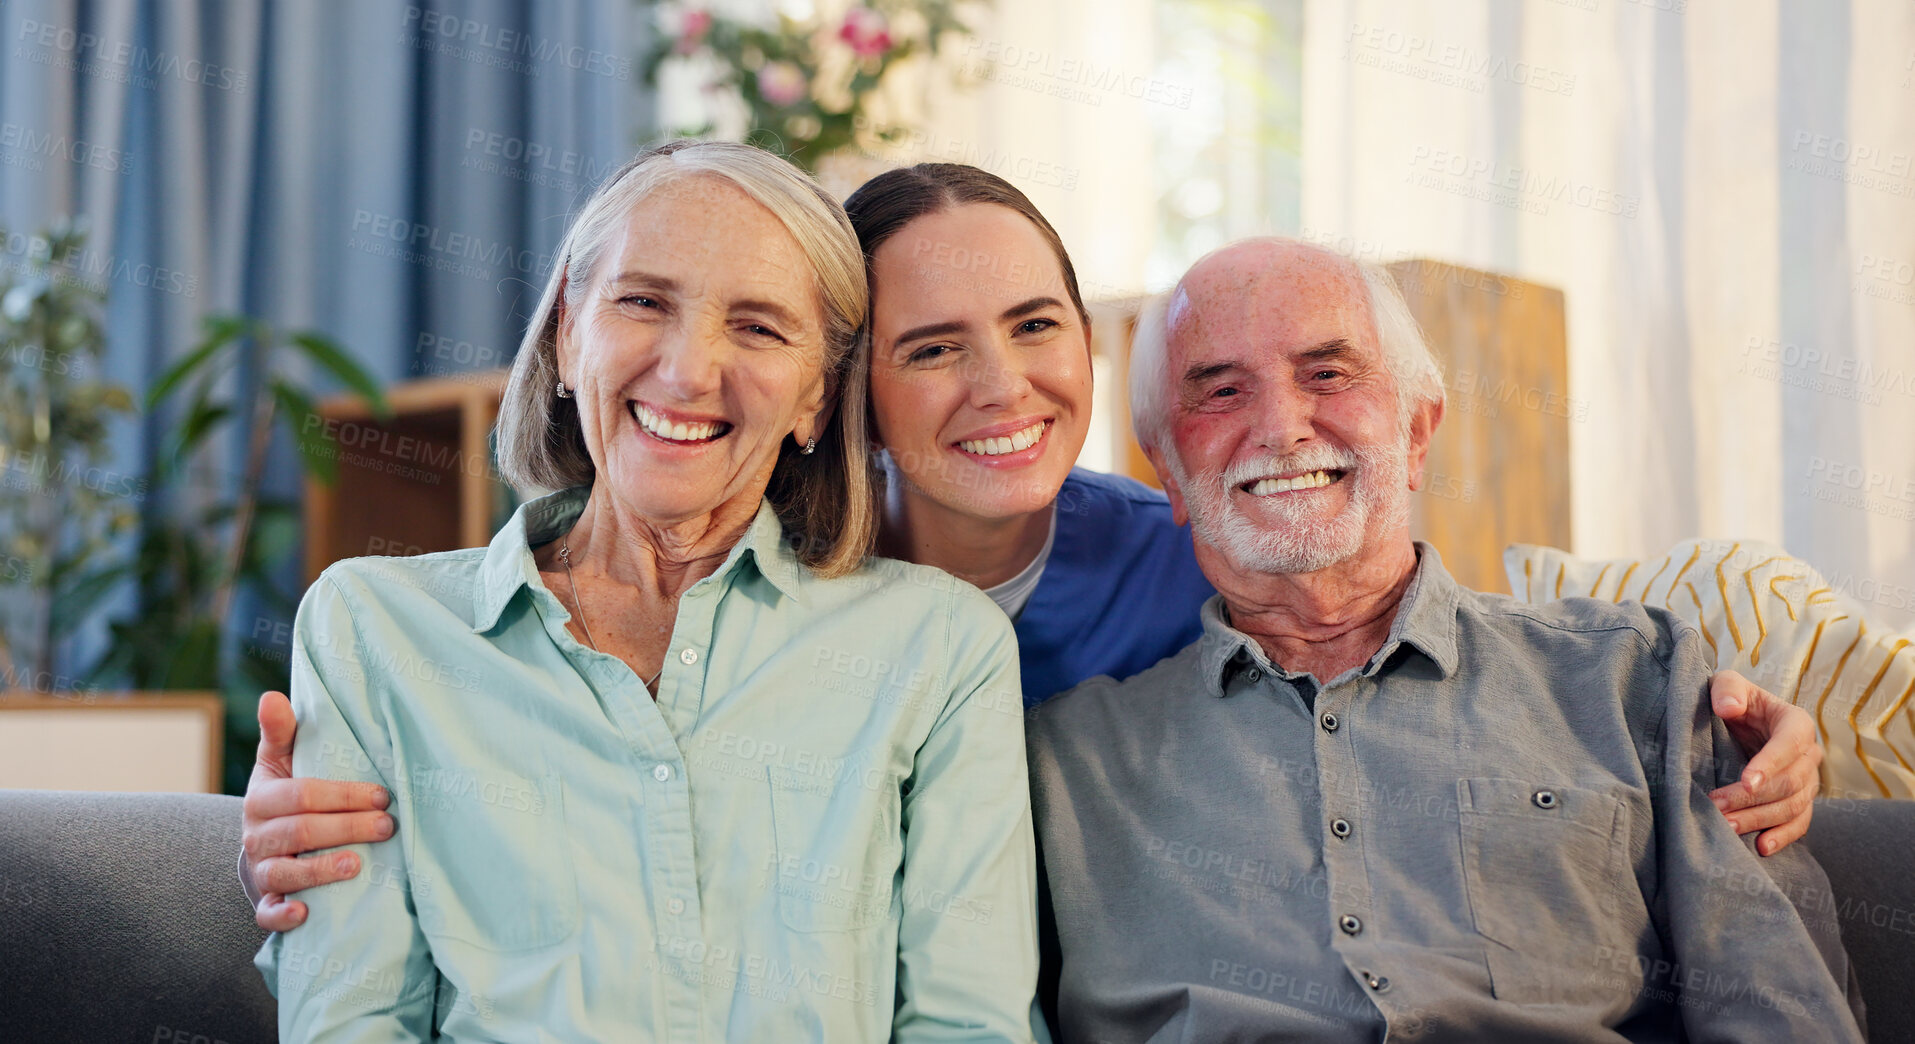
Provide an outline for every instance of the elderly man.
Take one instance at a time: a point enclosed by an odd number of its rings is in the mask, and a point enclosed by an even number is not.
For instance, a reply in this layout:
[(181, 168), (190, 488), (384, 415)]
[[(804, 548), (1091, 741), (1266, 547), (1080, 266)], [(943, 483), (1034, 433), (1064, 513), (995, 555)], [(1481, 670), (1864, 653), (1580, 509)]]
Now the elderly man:
[(1740, 755), (1708, 711), (1709, 670), (1695, 633), (1657, 610), (1576, 599), (1537, 608), (1458, 587), (1430, 546), (1410, 541), (1407, 503), (1444, 405), (1440, 375), (1389, 276), (1297, 242), (1258, 239), (1227, 247), (1196, 264), (1169, 299), (1161, 354), (1141, 350), (1134, 406), (1139, 433), (1177, 512), (1192, 521), (1200, 565), (1221, 594), (1205, 606), (1200, 641), (1126, 682), (1097, 678), (1033, 711), (1028, 730), (1033, 794), (1058, 946), (1046, 1005), (1063, 1040), (1857, 1040), (1860, 1031), (1825, 957), (1846, 977), (1844, 957), (1819, 950), (1769, 870), (1821, 877), (1799, 846), (1759, 861), (1707, 796), (1740, 769)]

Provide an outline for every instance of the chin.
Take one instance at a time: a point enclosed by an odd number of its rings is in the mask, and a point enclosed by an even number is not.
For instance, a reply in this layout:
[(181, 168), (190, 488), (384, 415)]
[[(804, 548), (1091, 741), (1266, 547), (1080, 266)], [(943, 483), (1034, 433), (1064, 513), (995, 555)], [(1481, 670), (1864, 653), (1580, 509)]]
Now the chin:
[(1034, 466), (1014, 472), (982, 471), (982, 475), (967, 488), (953, 489), (939, 499), (981, 518), (998, 519), (1025, 515), (1048, 508), (1057, 498), (1069, 470), (1041, 462)]

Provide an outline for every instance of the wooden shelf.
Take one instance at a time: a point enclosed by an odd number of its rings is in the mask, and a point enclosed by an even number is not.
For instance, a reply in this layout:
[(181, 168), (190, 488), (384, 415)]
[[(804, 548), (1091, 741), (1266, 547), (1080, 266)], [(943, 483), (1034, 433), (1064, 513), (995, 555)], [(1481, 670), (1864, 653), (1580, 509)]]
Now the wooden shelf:
[(381, 421), (357, 397), (341, 396), (322, 401), (318, 410), (336, 444), (338, 468), (334, 486), (308, 479), (306, 503), (306, 577), (308, 584), (335, 560), (370, 555), (410, 555), (486, 545), (516, 498), (496, 474), (489, 442), (508, 373), (501, 369), (401, 383), (386, 391), (393, 415)]

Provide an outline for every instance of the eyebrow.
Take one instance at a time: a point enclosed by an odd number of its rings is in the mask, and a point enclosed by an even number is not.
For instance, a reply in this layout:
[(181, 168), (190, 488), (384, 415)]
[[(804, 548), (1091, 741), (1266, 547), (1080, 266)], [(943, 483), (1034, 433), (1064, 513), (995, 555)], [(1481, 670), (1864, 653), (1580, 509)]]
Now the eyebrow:
[[(969, 324), (961, 320), (950, 320), (911, 328), (900, 335), (892, 342), (894, 346), (920, 340), (963, 332)], [(1012, 306), (1000, 314), (999, 321), (1010, 321), (1049, 308), (1063, 308), (1062, 302), (1052, 296), (1038, 296)]]
[(1009, 321), (1048, 308), (1062, 308), (1064, 304), (1052, 296), (1038, 296), (1006, 309), (1000, 316), (1000, 320)]
[(1218, 362), (1192, 366), (1185, 373), (1183, 379), (1185, 383), (1201, 383), (1233, 371), (1242, 372), (1245, 368), (1235, 362)]
[(1355, 354), (1357, 349), (1345, 338), (1336, 338), (1305, 350), (1299, 354), (1301, 358), (1313, 360), (1333, 359)]
[[(1347, 357), (1357, 354), (1356, 348), (1345, 338), (1336, 338), (1306, 349), (1298, 353), (1299, 358), (1315, 361)], [(1248, 372), (1242, 364), (1232, 361), (1224, 361), (1192, 366), (1185, 372), (1183, 379), (1185, 383), (1201, 383), (1234, 371)]]
[(608, 285), (639, 284), (654, 286), (662, 290), (675, 292), (681, 288), (679, 282), (671, 277), (635, 270), (626, 270), (618, 274), (608, 281)]
[(907, 330), (893, 341), (893, 345), (900, 345), (913, 341), (957, 333), (964, 330), (968, 324), (956, 320), (924, 325)]

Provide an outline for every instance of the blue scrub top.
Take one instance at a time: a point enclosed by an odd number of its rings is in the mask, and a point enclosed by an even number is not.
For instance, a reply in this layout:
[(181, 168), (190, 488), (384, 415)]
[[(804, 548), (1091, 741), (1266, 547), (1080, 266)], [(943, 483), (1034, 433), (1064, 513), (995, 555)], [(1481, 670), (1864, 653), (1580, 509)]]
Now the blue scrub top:
[(1076, 468), (1067, 477), (1056, 501), (1056, 534), (1051, 556), (1030, 599), (1014, 624), (1019, 644), (1024, 704), (1031, 708), (1095, 675), (1128, 678), (1178, 651), (1201, 636), (1200, 605), (1216, 592), (1197, 567), (1189, 527), (1175, 525), (1166, 495), (1133, 479)]

